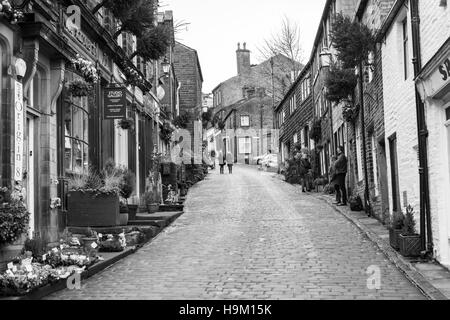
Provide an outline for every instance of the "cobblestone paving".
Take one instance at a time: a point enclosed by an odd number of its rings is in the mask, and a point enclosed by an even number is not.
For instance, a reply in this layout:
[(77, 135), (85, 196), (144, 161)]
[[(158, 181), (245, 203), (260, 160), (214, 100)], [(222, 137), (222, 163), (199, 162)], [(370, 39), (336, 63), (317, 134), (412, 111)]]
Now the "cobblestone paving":
[[(82, 283), (82, 290), (65, 290), (52, 295), (49, 299), (425, 299), (422, 295), (355, 226), (324, 203), (319, 202), (310, 196), (300, 193), (299, 189), (275, 178), (273, 174), (258, 171), (253, 168), (235, 166), (233, 175), (219, 175), (217, 170), (209, 174), (206, 180), (201, 182), (190, 190), (185, 209), (186, 213), (151, 242), (135, 253)], [(378, 266), (381, 271), (381, 288), (377, 290), (368, 290), (366, 269), (370, 266)]]

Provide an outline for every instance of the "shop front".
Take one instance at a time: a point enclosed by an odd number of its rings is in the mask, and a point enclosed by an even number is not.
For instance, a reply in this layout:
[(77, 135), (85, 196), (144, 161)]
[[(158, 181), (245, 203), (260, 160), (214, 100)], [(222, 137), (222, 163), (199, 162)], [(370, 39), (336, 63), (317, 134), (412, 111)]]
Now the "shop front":
[(433, 236), (434, 254), (438, 261), (450, 269), (450, 162), (450, 40), (447, 41), (424, 68), (416, 81), (416, 85), (426, 108), (426, 119), (428, 130), (428, 147), (430, 208), (432, 220), (432, 230)]

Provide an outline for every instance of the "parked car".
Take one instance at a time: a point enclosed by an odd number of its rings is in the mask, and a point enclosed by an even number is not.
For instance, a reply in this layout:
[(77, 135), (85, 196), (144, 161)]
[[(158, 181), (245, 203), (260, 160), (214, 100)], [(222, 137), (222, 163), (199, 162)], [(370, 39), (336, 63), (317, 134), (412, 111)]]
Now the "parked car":
[(262, 160), (261, 164), (266, 167), (277, 168), (278, 168), (278, 155), (276, 154), (269, 154)]
[(253, 161), (255, 161), (257, 165), (260, 165), (264, 159), (268, 154), (267, 153), (256, 157), (253, 157)]

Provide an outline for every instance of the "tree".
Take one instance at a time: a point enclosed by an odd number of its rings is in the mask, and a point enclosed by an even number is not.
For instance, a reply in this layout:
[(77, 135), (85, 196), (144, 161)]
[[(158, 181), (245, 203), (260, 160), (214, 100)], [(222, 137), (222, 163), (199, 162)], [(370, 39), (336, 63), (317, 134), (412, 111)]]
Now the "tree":
[[(155, 16), (154, 15), (157, 5), (154, 0), (140, 0), (138, 3), (127, 10), (125, 12), (120, 19), (121, 21), (121, 25), (114, 35), (114, 38), (116, 38), (123, 32), (130, 32), (137, 36), (136, 37), (140, 38), (146, 30), (151, 29), (154, 25)], [(135, 4), (136, 0), (131, 1)]]
[[(258, 50), (262, 58), (269, 61), (269, 62), (265, 64), (264, 71), (265, 75), (273, 80), (273, 88), (269, 91), (277, 101), (282, 99), (289, 88), (293, 83), (301, 70), (302, 66), (301, 62), (303, 59), (303, 51), (300, 42), (300, 36), (301, 34), (299, 26), (295, 23), (284, 17), (282, 21), (281, 28), (276, 34), (265, 40), (263, 45)], [(274, 58), (281, 55), (289, 59), (288, 67), (279, 59)]]
[(362, 62), (366, 60), (370, 51), (374, 51), (376, 40), (375, 34), (369, 27), (350, 18), (341, 13), (336, 15), (336, 19), (333, 24), (330, 36), (333, 46), (336, 50), (338, 60), (341, 61), (343, 69), (353, 68)]

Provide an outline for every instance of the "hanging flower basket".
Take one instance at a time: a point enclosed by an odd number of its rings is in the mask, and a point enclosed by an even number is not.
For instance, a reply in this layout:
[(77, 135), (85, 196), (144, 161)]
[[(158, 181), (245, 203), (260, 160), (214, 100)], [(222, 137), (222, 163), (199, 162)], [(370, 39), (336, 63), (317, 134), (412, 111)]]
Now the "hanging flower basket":
[(133, 129), (134, 125), (134, 121), (133, 119), (127, 118), (128, 119), (123, 119), (119, 120), (118, 125), (118, 127), (123, 129), (124, 130), (128, 130)]
[(93, 89), (92, 85), (88, 84), (86, 81), (82, 80), (75, 80), (70, 82), (69, 82), (67, 86), (68, 93), (72, 95), (74, 97), (83, 97), (88, 96)]
[(359, 114), (359, 105), (354, 106), (352, 103), (349, 102), (345, 104), (342, 109), (342, 113), (344, 120), (350, 123), (354, 123), (356, 121)]
[(81, 56), (77, 54), (76, 58), (71, 61), (71, 62), (77, 72), (78, 71), (84, 77), (85, 81), (89, 82), (90, 83), (97, 83), (99, 79), (98, 71), (96, 67), (95, 68), (94, 63), (81, 57)]
[(24, 19), (24, 14), (22, 10), (13, 9), (12, 6), (8, 0), (4, 0), (0, 2), (0, 17), (5, 17), (11, 24), (15, 24), (20, 20)]
[(173, 131), (174, 133), (174, 129), (169, 122), (165, 121), (163, 125), (160, 132), (160, 138), (166, 142), (167, 143), (171, 142)]
[(354, 69), (342, 69), (335, 67), (330, 69), (325, 80), (325, 85), (327, 89), (326, 95), (326, 99), (332, 102), (338, 103), (343, 100), (353, 95), (354, 90), (357, 84), (357, 79), (354, 73)]
[(187, 128), (187, 126), (190, 120), (190, 117), (188, 113), (183, 113), (185, 114), (180, 115), (174, 119), (173, 124), (178, 128), (183, 128), (183, 129)]
[(19, 239), (26, 231), (28, 227), (29, 218), (29, 214), (23, 202), (23, 196), (20, 190), (15, 190), (12, 192), (7, 188), (0, 188), (0, 245), (12, 243)]

